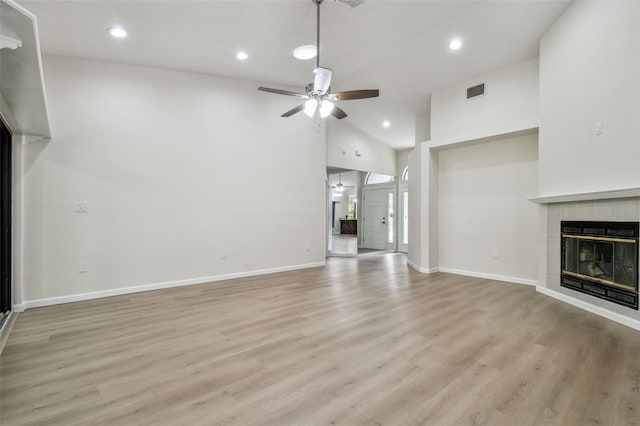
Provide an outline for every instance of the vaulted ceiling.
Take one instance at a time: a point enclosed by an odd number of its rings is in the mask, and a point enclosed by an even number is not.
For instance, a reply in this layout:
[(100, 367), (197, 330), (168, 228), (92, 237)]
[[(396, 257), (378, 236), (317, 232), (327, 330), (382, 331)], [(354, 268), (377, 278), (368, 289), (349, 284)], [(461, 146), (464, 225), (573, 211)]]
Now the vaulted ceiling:
[[(380, 88), (380, 98), (341, 102), (340, 106), (349, 114), (349, 122), (395, 149), (413, 147), (415, 118), (429, 113), (430, 94), (436, 90), (513, 63), (537, 56), (539, 38), (568, 5), (569, 1), (482, 1), (384, 1), (368, 0), (355, 9), (327, 0), (322, 4), (321, 65), (333, 69), (332, 91)], [(304, 86), (312, 80), (314, 60), (299, 61), (290, 54), (295, 47), (305, 44), (315, 44), (315, 6), (311, 0), (263, 1), (80, 1), (17, 1), (37, 15), (43, 53), (143, 65), (254, 80), (266, 85), (303, 91)], [(126, 28), (130, 36), (122, 40), (112, 39), (105, 30), (115, 24)], [(464, 47), (454, 52), (447, 47), (453, 37), (461, 37)], [(249, 53), (249, 60), (241, 62), (234, 57), (238, 49)], [(390, 128), (381, 127), (384, 120), (390, 120)], [(298, 104), (297, 99), (291, 97), (291, 108)], [(288, 119), (307, 119), (303, 114)], [(285, 111), (272, 111), (278, 115)]]

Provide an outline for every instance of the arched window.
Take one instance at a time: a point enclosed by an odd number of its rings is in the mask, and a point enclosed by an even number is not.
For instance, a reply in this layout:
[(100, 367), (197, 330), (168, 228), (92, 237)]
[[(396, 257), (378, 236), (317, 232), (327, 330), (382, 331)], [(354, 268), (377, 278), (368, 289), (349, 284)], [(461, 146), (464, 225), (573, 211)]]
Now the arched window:
[(407, 181), (408, 179), (408, 166), (406, 166), (402, 174), (401, 180), (403, 181)]
[(385, 183), (389, 183), (394, 182), (394, 176), (393, 176), (371, 172), (369, 173), (368, 173), (365, 179), (365, 185)]

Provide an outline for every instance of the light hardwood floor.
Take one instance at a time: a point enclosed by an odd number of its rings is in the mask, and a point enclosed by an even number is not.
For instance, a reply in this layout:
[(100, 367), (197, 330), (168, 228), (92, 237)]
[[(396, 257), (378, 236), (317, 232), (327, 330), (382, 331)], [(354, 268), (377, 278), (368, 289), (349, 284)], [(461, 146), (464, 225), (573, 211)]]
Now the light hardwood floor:
[(407, 267), (405, 255), (387, 254), (377, 256), (329, 259), (326, 267), (29, 310), (19, 316), (0, 361), (1, 425), (62, 425), (152, 425), (412, 425), (640, 425), (640, 333), (534, 292), (531, 287), (440, 273), (424, 276)]

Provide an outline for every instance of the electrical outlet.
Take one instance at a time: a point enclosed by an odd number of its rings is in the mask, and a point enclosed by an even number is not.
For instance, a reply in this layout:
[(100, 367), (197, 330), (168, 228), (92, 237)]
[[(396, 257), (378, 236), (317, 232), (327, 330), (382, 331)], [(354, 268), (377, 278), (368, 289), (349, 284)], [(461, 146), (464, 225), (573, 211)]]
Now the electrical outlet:
[(228, 251), (227, 249), (223, 249), (222, 251), (221, 249), (221, 254), (220, 258), (223, 259), (223, 260), (228, 258)]
[(305, 246), (305, 251), (308, 252), (310, 251), (310, 246), (311, 245), (307, 244)]
[(88, 213), (89, 203), (86, 201), (75, 201), (74, 206), (75, 204), (74, 212), (79, 213)]
[(88, 273), (89, 271), (89, 263), (86, 261), (82, 261), (80, 262), (79, 263), (79, 273)]
[(496, 249), (495, 248), (492, 252), (492, 259), (497, 260), (501, 259), (500, 258), (500, 252)]

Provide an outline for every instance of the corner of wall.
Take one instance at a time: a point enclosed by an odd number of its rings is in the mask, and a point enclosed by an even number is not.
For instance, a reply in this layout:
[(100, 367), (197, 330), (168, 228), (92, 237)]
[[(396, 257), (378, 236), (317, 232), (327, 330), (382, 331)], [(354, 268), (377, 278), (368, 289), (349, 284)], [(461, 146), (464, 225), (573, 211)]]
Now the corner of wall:
[(24, 142), (25, 138), (22, 134), (13, 133), (13, 160), (12, 217), (12, 302), (15, 311), (24, 310), (23, 304), (24, 296), (23, 282), (24, 278), (24, 253), (23, 244), (24, 222), (24, 187), (23, 183), (24, 171)]

